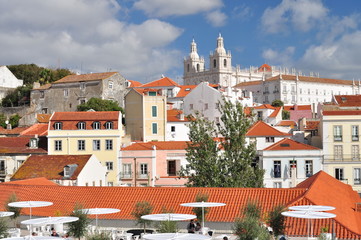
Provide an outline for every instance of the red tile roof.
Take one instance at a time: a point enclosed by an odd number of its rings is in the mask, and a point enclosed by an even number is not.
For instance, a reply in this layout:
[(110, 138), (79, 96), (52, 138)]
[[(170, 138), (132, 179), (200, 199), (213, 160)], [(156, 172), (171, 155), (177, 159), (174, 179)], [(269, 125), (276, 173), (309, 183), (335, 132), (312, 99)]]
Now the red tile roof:
[(262, 136), (291, 136), (291, 134), (286, 133), (282, 132), (267, 124), (262, 121), (258, 121), (247, 131), (246, 135), (247, 137)]
[(314, 130), (318, 129), (319, 123), (320, 125), (320, 120), (314, 121), (308, 120), (307, 122), (306, 120), (306, 125), (305, 130)]
[(322, 115), (361, 115), (361, 110), (337, 110), (333, 111), (324, 111), (323, 110)]
[[(335, 219), (336, 237), (340, 239), (348, 238), (361, 239), (361, 213), (354, 210), (355, 204), (361, 201), (357, 193), (348, 185), (342, 183), (322, 171), (299, 184), (296, 188), (286, 189), (276, 188), (185, 188), (163, 187), (159, 188), (145, 187), (85, 187), (63, 186), (39, 186), (19, 185), (0, 183), (0, 202), (4, 203), (14, 191), (20, 201), (37, 200), (54, 202), (52, 206), (31, 209), (34, 216), (53, 216), (59, 211), (66, 215), (72, 211), (76, 203), (82, 203), (85, 208), (100, 207), (121, 209), (119, 213), (99, 215), (99, 219), (115, 219), (130, 220), (134, 219), (131, 214), (137, 202), (147, 200), (154, 206), (153, 213), (161, 213), (163, 208), (172, 209), (178, 213), (192, 214), (192, 208), (179, 206), (181, 203), (192, 202), (200, 191), (209, 194), (209, 201), (227, 203), (222, 207), (210, 208), (207, 218), (208, 222), (223, 222), (231, 224), (239, 214), (241, 210), (249, 200), (256, 201), (261, 205), (263, 213), (268, 213), (274, 206), (281, 205), (288, 206), (310, 204), (336, 206), (336, 210), (331, 211), (337, 215)], [(307, 220), (286, 217), (286, 234), (290, 236), (301, 235), (307, 235)], [(332, 226), (332, 219), (313, 220), (314, 233), (318, 234), (322, 226)], [(23, 214), (29, 214), (29, 209), (22, 209)], [(1, 211), (4, 204), (0, 204)]]
[(337, 104), (341, 107), (350, 107), (355, 106), (353, 107), (361, 106), (361, 95), (336, 95), (334, 96)]
[[(282, 80), (291, 80), (296, 81), (297, 76), (299, 80), (299, 81), (310, 82), (314, 82), (332, 84), (352, 85), (353, 85), (353, 82), (349, 80), (331, 79), (326, 78), (322, 78), (307, 76), (286, 75), (285, 75), (282, 75)], [(280, 75), (279, 75), (266, 79), (266, 81), (271, 81), (280, 80)]]
[(33, 90), (45, 90), (50, 88), (51, 87), (51, 83), (47, 83), (47, 84), (41, 86), (37, 88), (33, 88)]
[(29, 147), (29, 144), (31, 137), (27, 137), (21, 136), (23, 137), (0, 137), (0, 153), (5, 154), (15, 153), (16, 154), (47, 154), (47, 139), (43, 138), (39, 138), (39, 148), (35, 148), (33, 149)]
[(311, 107), (311, 105), (292, 105), (288, 106), (283, 106), (284, 110), (288, 111), (305, 110), (312, 110)]
[(180, 97), (178, 98), (184, 97), (190, 93), (193, 89), (197, 87), (197, 85), (183, 85), (179, 86), (180, 88), (180, 89), (176, 97)]
[(40, 177), (38, 178), (33, 178), (22, 180), (17, 180), (9, 182), (6, 182), (6, 184), (23, 185), (46, 185), (51, 186), (55, 185), (55, 186), (59, 185), (49, 180), (44, 177)]
[(258, 71), (261, 72), (271, 72), (272, 71), (272, 67), (267, 64), (264, 64), (258, 68)]
[(153, 81), (152, 82), (141, 85), (140, 87), (152, 88), (153, 87), (167, 87), (174, 86), (178, 86), (180, 85), (171, 79), (167, 77), (163, 77), (163, 78)]
[(297, 123), (295, 121), (289, 120), (284, 120), (280, 121), (277, 125), (278, 126), (288, 126), (292, 127), (297, 126)]
[[(167, 110), (167, 121), (170, 122), (189, 122), (189, 119), (185, 116), (184, 115), (184, 114), (182, 110), (174, 109), (170, 109), (172, 110)], [(181, 119), (180, 118), (181, 115), (183, 115), (183, 120)]]
[(182, 150), (186, 148), (187, 146), (187, 141), (151, 141), (149, 142), (144, 142), (132, 143), (134, 144), (128, 146), (121, 149), (123, 151), (127, 151), (146, 150), (153, 150), (153, 146), (155, 146), (157, 150)]
[(262, 82), (261, 80), (259, 81), (252, 81), (242, 82), (234, 86), (236, 88), (242, 87), (245, 86), (259, 85), (263, 83)]
[(37, 114), (36, 117), (38, 122), (41, 123), (48, 123), (51, 116), (51, 114)]
[(272, 118), (278, 117), (277, 116), (282, 108), (283, 107), (276, 107), (274, 111), (268, 116)]
[(68, 179), (76, 180), (78, 176), (86, 164), (90, 159), (91, 155), (40, 155), (36, 156), (30, 156), (11, 177), (11, 180), (21, 180), (31, 178), (37, 178), (42, 177), (46, 178), (50, 180), (59, 180), (64, 179), (63, 171), (65, 166), (73, 164), (77, 164), (78, 165), (71, 177)]
[(294, 150), (320, 150), (320, 149), (310, 145), (305, 144), (295, 141), (291, 139), (285, 138), (264, 149), (266, 151), (278, 151), (283, 150), (287, 151)]
[(59, 80), (52, 83), (53, 84), (65, 83), (76, 82), (88, 81), (103, 80), (109, 78), (114, 75), (118, 73), (119, 72), (106, 72), (102, 73), (93, 73), (89, 74), (73, 75), (69, 75)]
[(129, 85), (130, 88), (137, 87), (141, 86), (143, 84), (137, 81), (132, 80), (128, 80), (126, 81), (130, 82), (130, 87)]
[(42, 136), (47, 136), (48, 124), (42, 124), (38, 123), (40, 124), (35, 124), (25, 130), (20, 133), (20, 135), (29, 136), (36, 136), (34, 135)]
[(133, 90), (134, 90), (140, 94), (142, 95), (146, 95), (150, 92), (156, 92), (157, 96), (158, 96), (162, 95), (159, 93), (162, 92), (158, 89), (146, 88), (133, 88)]
[(0, 129), (0, 135), (20, 135), (20, 133), (30, 127), (27, 126), (25, 127), (18, 127), (11, 129)]
[(276, 107), (271, 106), (273, 105), (267, 104), (263, 104), (255, 107), (253, 108), (255, 109), (274, 109), (275, 111)]

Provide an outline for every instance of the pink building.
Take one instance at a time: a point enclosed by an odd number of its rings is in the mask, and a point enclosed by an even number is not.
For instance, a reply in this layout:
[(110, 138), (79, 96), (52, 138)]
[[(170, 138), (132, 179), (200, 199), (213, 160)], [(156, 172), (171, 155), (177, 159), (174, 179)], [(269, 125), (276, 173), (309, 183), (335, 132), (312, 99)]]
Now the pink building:
[(186, 154), (187, 141), (151, 141), (149, 142), (143, 142), (135, 143), (129, 146), (122, 148), (120, 152), (120, 157), (121, 171), (119, 175), (120, 180), (123, 185), (134, 186), (184, 186), (187, 180), (185, 179), (180, 179), (178, 173), (181, 167), (187, 165)]

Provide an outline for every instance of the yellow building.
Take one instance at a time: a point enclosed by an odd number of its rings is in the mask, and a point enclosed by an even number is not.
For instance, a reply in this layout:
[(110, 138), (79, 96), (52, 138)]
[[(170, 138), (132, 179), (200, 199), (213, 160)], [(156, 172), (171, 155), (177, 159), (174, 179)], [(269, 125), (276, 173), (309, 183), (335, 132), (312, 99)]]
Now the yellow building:
[(167, 119), (166, 114), (166, 96), (162, 95), (162, 90), (149, 89), (139, 88), (133, 88), (125, 97), (125, 118), (126, 132), (131, 135), (132, 141), (165, 141), (166, 131), (166, 123)]
[(322, 127), (322, 131), (321, 135), (323, 139), (324, 165), (324, 171), (345, 183), (350, 184), (355, 191), (361, 192), (361, 175), (360, 140), (359, 130), (361, 123), (361, 110), (344, 110), (342, 109), (324, 110), (321, 121)]
[(119, 155), (119, 151), (123, 143), (121, 138), (124, 136), (124, 132), (121, 119), (122, 119), (121, 112), (117, 111), (111, 112), (57, 112), (53, 113), (49, 121), (48, 138), (48, 155), (75, 155), (94, 154), (101, 163), (102, 165), (107, 167), (107, 185), (111, 186), (118, 185), (119, 181), (118, 175), (120, 163), (118, 163)]

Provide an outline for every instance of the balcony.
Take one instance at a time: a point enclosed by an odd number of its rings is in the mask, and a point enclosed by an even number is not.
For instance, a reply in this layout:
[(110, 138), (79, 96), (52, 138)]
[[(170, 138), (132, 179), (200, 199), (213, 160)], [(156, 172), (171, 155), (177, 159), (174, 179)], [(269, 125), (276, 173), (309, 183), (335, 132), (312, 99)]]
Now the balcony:
[(0, 176), (5, 176), (7, 174), (6, 169), (2, 169), (1, 171), (0, 169)]
[(269, 92), (270, 91), (267, 90), (263, 91), (263, 94), (269, 94)]
[(361, 158), (361, 155), (359, 154), (344, 154), (342, 155), (324, 155), (324, 161), (325, 163), (340, 162), (360, 162)]
[[(120, 172), (119, 175), (119, 180), (134, 179), (134, 172)], [(138, 172), (136, 174), (136, 178), (139, 179), (148, 179), (149, 177), (149, 172), (145, 173), (145, 174)]]
[(277, 89), (272, 92), (274, 93), (279, 93), (279, 90)]

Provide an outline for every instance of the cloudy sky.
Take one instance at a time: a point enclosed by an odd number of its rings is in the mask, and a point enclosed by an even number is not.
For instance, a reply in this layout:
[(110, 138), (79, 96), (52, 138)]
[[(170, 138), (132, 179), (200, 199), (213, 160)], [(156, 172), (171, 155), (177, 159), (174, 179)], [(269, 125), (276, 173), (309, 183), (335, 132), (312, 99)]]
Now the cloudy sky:
[(183, 58), (188, 55), (193, 36), (198, 46), (198, 51), (207, 61), (209, 53), (215, 49), (217, 36), (220, 32), (224, 38), (225, 48), (232, 52), (232, 64), (245, 68), (251, 66), (259, 66), (264, 63), (272, 65), (296, 68), (304, 73), (317, 72), (323, 77), (349, 79), (361, 79), (361, 0), (269, 0), (265, 1), (243, 0), (105, 0), (0, 0), (0, 65), (32, 63), (47, 67), (60, 67), (84, 73), (93, 72), (118, 71), (128, 79), (146, 82), (157, 79), (163, 74), (181, 83), (183, 68)]

